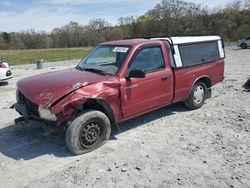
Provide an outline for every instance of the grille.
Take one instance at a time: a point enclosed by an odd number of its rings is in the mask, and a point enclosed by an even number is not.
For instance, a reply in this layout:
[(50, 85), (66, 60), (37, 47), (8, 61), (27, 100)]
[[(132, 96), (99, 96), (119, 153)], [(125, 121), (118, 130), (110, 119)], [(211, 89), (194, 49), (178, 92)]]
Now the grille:
[(12, 74), (10, 70), (9, 69), (6, 73), (6, 76), (11, 76)]
[(39, 105), (37, 105), (24, 96), (19, 90), (18, 93), (18, 102), (19, 104), (23, 104), (25, 105), (27, 109), (30, 114), (31, 115), (38, 116), (39, 118), (38, 106)]

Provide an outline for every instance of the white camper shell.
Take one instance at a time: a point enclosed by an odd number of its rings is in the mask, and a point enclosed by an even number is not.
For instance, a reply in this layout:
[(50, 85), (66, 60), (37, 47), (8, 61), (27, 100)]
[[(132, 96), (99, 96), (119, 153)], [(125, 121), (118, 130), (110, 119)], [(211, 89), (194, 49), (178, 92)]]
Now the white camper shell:
[(223, 39), (219, 36), (186, 36), (184, 37), (171, 37), (153, 38), (150, 39), (154, 40), (165, 40), (169, 42), (172, 47), (173, 54), (174, 60), (174, 66), (177, 68), (185, 67), (190, 66), (217, 61), (220, 59), (224, 59), (225, 57), (224, 46)]

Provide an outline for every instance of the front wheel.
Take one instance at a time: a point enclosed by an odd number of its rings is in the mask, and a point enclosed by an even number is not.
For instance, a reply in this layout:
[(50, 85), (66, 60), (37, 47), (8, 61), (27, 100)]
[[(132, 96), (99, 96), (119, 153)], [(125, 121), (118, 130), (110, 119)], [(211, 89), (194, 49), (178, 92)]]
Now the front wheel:
[(243, 43), (240, 45), (241, 49), (247, 49), (247, 44)]
[(193, 87), (190, 94), (189, 98), (185, 101), (185, 105), (190, 108), (193, 109), (197, 109), (201, 107), (204, 103), (207, 95), (207, 91), (206, 86), (204, 82), (197, 82)]
[(70, 151), (76, 155), (82, 154), (85, 153), (92, 151), (101, 146), (109, 139), (111, 131), (111, 125), (109, 120), (107, 116), (103, 113), (99, 111), (95, 110), (87, 110), (82, 113), (73, 120), (67, 129), (65, 139), (66, 139), (66, 143)]

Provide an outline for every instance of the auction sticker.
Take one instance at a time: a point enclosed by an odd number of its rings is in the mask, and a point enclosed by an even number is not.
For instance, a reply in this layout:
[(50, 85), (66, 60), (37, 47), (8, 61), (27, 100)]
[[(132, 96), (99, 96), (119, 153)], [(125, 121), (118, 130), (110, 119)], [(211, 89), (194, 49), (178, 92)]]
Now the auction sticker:
[(127, 47), (115, 47), (113, 51), (114, 52), (118, 53), (118, 52), (122, 53), (126, 53), (127, 52), (129, 48)]

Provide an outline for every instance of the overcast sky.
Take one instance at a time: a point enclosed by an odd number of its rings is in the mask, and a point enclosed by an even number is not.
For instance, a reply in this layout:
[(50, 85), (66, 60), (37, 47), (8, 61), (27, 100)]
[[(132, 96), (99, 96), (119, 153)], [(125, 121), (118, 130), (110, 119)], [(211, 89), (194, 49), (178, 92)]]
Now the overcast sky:
[[(8, 31), (6, 32), (26, 30), (32, 28), (38, 31), (44, 30), (45, 31), (50, 32), (53, 28), (65, 25), (71, 21), (76, 21), (83, 25), (88, 23), (90, 19), (97, 18), (104, 18), (115, 26), (119, 17), (130, 16), (132, 15), (137, 16), (144, 14), (147, 10), (151, 9), (162, 0), (0, 0), (0, 31)], [(218, 7), (224, 7), (228, 3), (234, 0), (185, 0), (192, 2), (199, 3), (205, 6), (206, 4), (209, 8)]]

